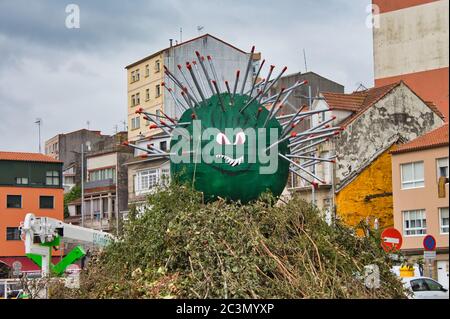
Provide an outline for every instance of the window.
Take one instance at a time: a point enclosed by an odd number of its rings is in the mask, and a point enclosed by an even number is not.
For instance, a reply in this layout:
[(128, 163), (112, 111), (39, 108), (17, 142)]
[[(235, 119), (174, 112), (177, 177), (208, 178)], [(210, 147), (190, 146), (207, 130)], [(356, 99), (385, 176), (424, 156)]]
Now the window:
[(20, 231), (18, 227), (7, 227), (6, 236), (6, 240), (9, 241), (17, 241), (21, 240), (20, 237)]
[(427, 291), (428, 289), (427, 285), (426, 284), (424, 279), (419, 279), (415, 280), (412, 280), (410, 284), (413, 291), (416, 292)]
[(449, 176), (448, 157), (446, 158), (442, 158), (437, 160), (437, 178), (444, 177), (448, 178)]
[(155, 93), (156, 97), (158, 97), (162, 94), (161, 93), (160, 85), (156, 85)]
[(446, 208), (441, 208), (439, 209), (440, 221), (440, 230), (441, 234), (448, 234), (449, 232), (449, 209), (448, 207)]
[(27, 185), (28, 183), (28, 178), (22, 177), (17, 177), (16, 180), (16, 184), (19, 185)]
[(131, 97), (131, 106), (136, 106), (136, 97), (137, 96), (133, 95)]
[(401, 173), (402, 189), (408, 189), (424, 187), (424, 162), (414, 162), (416, 163), (401, 164)]
[(137, 188), (136, 186), (137, 191), (146, 191), (158, 185), (159, 179), (158, 169), (152, 169), (152, 170), (148, 170), (138, 173), (137, 178)]
[(149, 77), (150, 73), (150, 68), (148, 64), (145, 66), (145, 77)]
[(425, 210), (414, 210), (412, 211), (403, 211), (403, 215), (404, 235), (409, 236), (426, 235), (426, 215)]
[(440, 291), (442, 290), (442, 286), (438, 283), (433, 280), (427, 279), (423, 279), (429, 291)]
[(131, 128), (132, 130), (139, 129), (140, 127), (140, 118), (138, 117), (134, 118), (132, 118), (131, 121)]
[(136, 78), (135, 71), (132, 71), (131, 74), (131, 83), (135, 82), (136, 80)]
[(92, 181), (101, 181), (111, 179), (115, 181), (115, 175), (116, 171), (115, 168), (105, 168), (107, 169), (103, 169), (91, 171), (89, 173), (89, 180)]
[(150, 89), (146, 89), (146, 101), (150, 100)]
[(57, 171), (48, 171), (46, 174), (46, 185), (53, 186), (58, 186), (59, 184), (59, 172)]
[(54, 197), (52, 196), (40, 196), (40, 208), (43, 209), (53, 209), (54, 207)]
[(135, 102), (136, 104), (134, 105), (140, 105), (140, 93), (136, 93), (135, 98)]
[(163, 141), (161, 142), (160, 143), (160, 148), (162, 151), (166, 151), (167, 149), (167, 141)]
[(135, 77), (136, 81), (139, 81), (140, 79), (140, 71), (138, 68), (135, 72)]
[(7, 208), (22, 208), (22, 196), (20, 195), (7, 195)]
[(156, 73), (160, 72), (160, 62), (158, 59), (155, 63), (155, 71)]

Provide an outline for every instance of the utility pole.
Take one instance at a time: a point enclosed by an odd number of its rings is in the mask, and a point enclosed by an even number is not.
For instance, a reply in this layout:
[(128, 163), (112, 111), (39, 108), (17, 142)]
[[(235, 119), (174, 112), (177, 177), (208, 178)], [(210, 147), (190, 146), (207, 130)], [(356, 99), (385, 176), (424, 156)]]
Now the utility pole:
[(41, 118), (37, 118), (35, 122), (38, 126), (38, 132), (39, 144), (38, 142), (39, 146), (39, 153), (42, 153), (41, 146), (41, 130), (42, 120)]
[(81, 146), (81, 227), (84, 227), (84, 215), (85, 211), (84, 198), (84, 141)]

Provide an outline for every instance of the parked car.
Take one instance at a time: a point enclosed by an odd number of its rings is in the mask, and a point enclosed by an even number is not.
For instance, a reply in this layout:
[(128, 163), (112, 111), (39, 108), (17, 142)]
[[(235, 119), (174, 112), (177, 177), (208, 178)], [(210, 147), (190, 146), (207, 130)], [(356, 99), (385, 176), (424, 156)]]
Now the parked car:
[(411, 299), (449, 299), (449, 293), (447, 289), (443, 287), (440, 283), (430, 278), (426, 277), (410, 277), (406, 278), (402, 278), (402, 282), (404, 283), (404, 286), (412, 292)]

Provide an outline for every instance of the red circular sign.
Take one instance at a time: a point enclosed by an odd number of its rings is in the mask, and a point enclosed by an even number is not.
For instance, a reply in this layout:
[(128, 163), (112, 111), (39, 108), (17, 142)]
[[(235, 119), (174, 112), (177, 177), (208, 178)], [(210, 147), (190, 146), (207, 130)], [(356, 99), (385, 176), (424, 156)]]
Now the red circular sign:
[(428, 235), (424, 238), (423, 242), (423, 246), (426, 252), (427, 251), (434, 251), (436, 248), (436, 240), (432, 235)]
[(401, 248), (403, 240), (401, 234), (397, 229), (393, 228), (387, 228), (382, 232), (381, 237), (382, 242), (381, 244), (383, 249), (387, 252), (393, 252), (398, 250)]

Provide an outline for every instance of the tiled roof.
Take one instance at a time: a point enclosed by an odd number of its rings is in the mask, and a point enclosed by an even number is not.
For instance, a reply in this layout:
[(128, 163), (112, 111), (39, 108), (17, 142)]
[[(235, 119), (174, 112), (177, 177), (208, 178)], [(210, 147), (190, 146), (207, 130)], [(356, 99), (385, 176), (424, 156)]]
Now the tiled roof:
[(365, 99), (365, 94), (354, 93), (350, 94), (338, 93), (324, 92), (322, 94), (326, 101), (330, 109), (339, 109), (351, 111), (358, 111)]
[(439, 147), (445, 146), (449, 146), (449, 127), (448, 122), (442, 126), (413, 140), (405, 144), (399, 146), (396, 150), (392, 152), (393, 154), (410, 152)]
[[(396, 87), (402, 84), (407, 85), (402, 81), (361, 91), (354, 92), (349, 94), (324, 92), (322, 94), (330, 109), (353, 111), (353, 114), (343, 121), (341, 125), (345, 127), (352, 122), (372, 106), (384, 97)], [(424, 101), (425, 104), (439, 116), (443, 119), (443, 115), (433, 103)]]
[(0, 151), (0, 160), (11, 161), (21, 161), (34, 162), (55, 163), (62, 163), (62, 162), (51, 157), (38, 153), (33, 153), (11, 152), (4, 152)]

